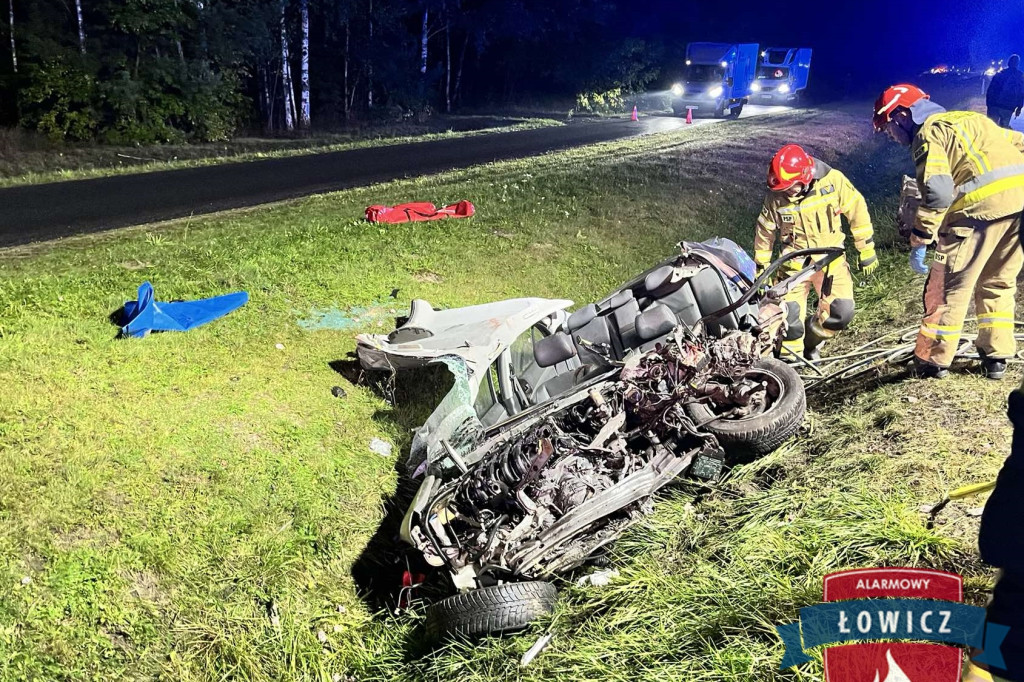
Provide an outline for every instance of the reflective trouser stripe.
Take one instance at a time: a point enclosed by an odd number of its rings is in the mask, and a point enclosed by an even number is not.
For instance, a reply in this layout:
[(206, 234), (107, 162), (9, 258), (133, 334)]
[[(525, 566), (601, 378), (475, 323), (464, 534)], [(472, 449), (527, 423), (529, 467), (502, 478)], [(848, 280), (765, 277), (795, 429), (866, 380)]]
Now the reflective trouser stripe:
[(870, 223), (869, 225), (851, 228), (851, 235), (855, 238), (866, 236), (871, 236), (873, 233), (873, 229)]
[[(981, 354), (993, 358), (1009, 358), (1016, 353), (1012, 315), (1015, 305), (1016, 280), (1024, 261), (1024, 254), (1018, 237), (1019, 215), (980, 225), (967, 237), (958, 237), (950, 230), (939, 234), (936, 251), (940, 258), (932, 262), (924, 296), (925, 314), (916, 343), (915, 354), (919, 359), (940, 367), (948, 367), (955, 357), (967, 311), (973, 300), (979, 321), (979, 332), (975, 344)], [(967, 226), (953, 223), (947, 227)]]
[(771, 261), (772, 254), (772, 250), (755, 250), (755, 263), (761, 263), (766, 264)]
[(961, 335), (962, 331), (961, 327), (922, 324), (920, 330), (920, 334), (934, 339), (943, 338), (957, 338)]
[(979, 329), (1013, 329), (1015, 325), (1013, 313), (1009, 311), (993, 312), (978, 315), (978, 325)]

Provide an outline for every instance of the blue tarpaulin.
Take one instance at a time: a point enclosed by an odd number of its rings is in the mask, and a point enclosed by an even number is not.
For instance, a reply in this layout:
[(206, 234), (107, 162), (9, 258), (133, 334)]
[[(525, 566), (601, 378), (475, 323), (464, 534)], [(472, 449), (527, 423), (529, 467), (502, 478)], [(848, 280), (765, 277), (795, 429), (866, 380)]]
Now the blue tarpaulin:
[(126, 302), (124, 306), (124, 324), (121, 328), (122, 335), (133, 337), (144, 337), (151, 331), (186, 331), (212, 321), (244, 305), (248, 300), (247, 292), (242, 291), (205, 299), (190, 301), (160, 302), (155, 301), (152, 285), (147, 281), (138, 288), (138, 300)]

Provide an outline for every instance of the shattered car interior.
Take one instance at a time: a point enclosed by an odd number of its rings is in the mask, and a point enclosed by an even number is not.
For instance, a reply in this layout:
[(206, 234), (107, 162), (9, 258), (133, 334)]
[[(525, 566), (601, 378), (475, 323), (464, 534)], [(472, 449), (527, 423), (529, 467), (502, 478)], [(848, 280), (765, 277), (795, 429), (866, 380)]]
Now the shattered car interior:
[[(788, 325), (784, 294), (843, 254), (842, 249), (812, 249), (793, 253), (773, 264), (756, 280), (747, 254), (726, 239), (707, 243), (681, 243), (679, 254), (631, 280), (603, 299), (568, 314), (569, 300), (519, 299), (447, 311), (433, 311), (426, 302), (414, 301), (408, 321), (389, 335), (360, 335), (357, 352), (365, 369), (391, 370), (443, 362), (455, 377), (455, 385), (414, 438), (408, 470), (422, 481), (402, 524), (402, 536), (431, 566), (447, 569), (459, 594), (431, 605), (427, 613), (428, 636), (475, 635), (519, 629), (552, 608), (556, 591), (550, 580), (583, 565), (653, 508), (655, 492), (680, 476), (716, 481), (726, 464), (771, 453), (801, 427), (806, 403), (802, 382), (793, 368), (775, 358)], [(799, 258), (804, 268), (772, 286), (767, 286), (782, 264)]]

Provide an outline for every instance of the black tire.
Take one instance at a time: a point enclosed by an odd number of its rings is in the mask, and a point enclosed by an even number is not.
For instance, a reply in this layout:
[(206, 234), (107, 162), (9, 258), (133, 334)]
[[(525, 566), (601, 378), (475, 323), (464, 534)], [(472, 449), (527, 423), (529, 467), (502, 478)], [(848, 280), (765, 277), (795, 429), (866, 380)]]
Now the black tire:
[(510, 632), (521, 630), (540, 617), (552, 612), (558, 592), (552, 583), (540, 581), (530, 581), (491, 586), (455, 595), (430, 606), (427, 610), (425, 623), (426, 637), (433, 643), (452, 636), (473, 637)]
[(748, 461), (771, 453), (799, 430), (806, 411), (806, 395), (802, 381), (794, 368), (775, 358), (765, 358), (755, 362), (754, 369), (774, 376), (781, 387), (781, 393), (765, 412), (741, 419), (720, 419), (713, 421), (715, 414), (707, 404), (695, 403), (685, 406), (689, 416), (707, 431), (714, 434), (731, 461)]
[(743, 102), (733, 108), (730, 112), (729, 118), (734, 119), (738, 119), (742, 112), (744, 106)]

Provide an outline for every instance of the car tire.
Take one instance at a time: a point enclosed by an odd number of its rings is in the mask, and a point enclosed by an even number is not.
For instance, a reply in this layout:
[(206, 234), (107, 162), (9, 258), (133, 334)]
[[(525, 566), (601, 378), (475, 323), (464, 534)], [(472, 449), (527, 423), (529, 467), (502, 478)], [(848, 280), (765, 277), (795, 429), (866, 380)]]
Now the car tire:
[(525, 628), (534, 621), (552, 611), (557, 597), (557, 590), (552, 583), (541, 581), (530, 581), (494, 585), (458, 594), (431, 605), (426, 611), (425, 626), (427, 639), (435, 643), (454, 636), (468, 638), (517, 631)]
[(703, 429), (715, 435), (730, 460), (736, 462), (750, 461), (773, 452), (800, 429), (806, 410), (806, 396), (802, 380), (794, 368), (779, 360), (772, 358), (763, 358), (754, 364), (752, 371), (770, 374), (777, 380), (781, 393), (765, 412), (740, 419), (714, 419), (716, 415), (706, 403), (693, 403), (686, 405), (687, 414), (698, 424), (704, 424)]

